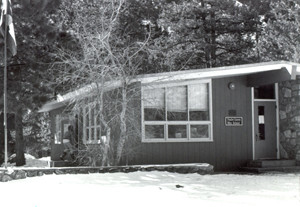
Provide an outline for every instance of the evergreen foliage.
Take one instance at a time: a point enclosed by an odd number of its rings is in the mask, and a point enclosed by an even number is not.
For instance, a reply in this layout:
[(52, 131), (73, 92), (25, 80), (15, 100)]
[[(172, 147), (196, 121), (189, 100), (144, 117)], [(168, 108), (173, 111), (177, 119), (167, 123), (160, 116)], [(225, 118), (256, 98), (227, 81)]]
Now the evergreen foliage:
[[(58, 0), (14, 0), (13, 5), (13, 16), (17, 41), (17, 56), (8, 60), (8, 90), (9, 112), (15, 114), (15, 133), (17, 157), (17, 165), (24, 165), (24, 137), (39, 138), (49, 136), (49, 131), (40, 132), (41, 125), (47, 124), (41, 116), (36, 113), (38, 108), (48, 100), (54, 99), (57, 93), (64, 93), (92, 83), (102, 83), (106, 81), (120, 79), (124, 89), (128, 90), (128, 79), (138, 74), (152, 73), (203, 68), (251, 63), (273, 60), (286, 60), (299, 62), (299, 36), (300, 20), (299, 16), (300, 0), (226, 0), (222, 1), (200, 0), (86, 0), (79, 1)], [(124, 123), (124, 108), (129, 100), (124, 91), (118, 95), (124, 102), (120, 101), (116, 107), (120, 113), (120, 121)], [(123, 132), (118, 136), (127, 137)], [(0, 95), (4, 93), (0, 87)], [(129, 129), (123, 126), (123, 131)], [(0, 79), (4, 79), (1, 72)], [(2, 59), (2, 50), (0, 54)]]
[[(8, 112), (15, 114), (15, 139), (16, 165), (19, 166), (25, 164), (24, 151), (26, 140), (31, 141), (41, 137), (38, 135), (40, 114), (37, 114), (37, 109), (48, 100), (53, 91), (50, 84), (48, 73), (49, 65), (53, 60), (50, 55), (51, 47), (54, 41), (57, 41), (57, 31), (56, 26), (51, 20), (51, 16), (55, 10), (60, 1), (45, 1), (41, 0), (37, 1), (30, 0), (24, 1), (15, 0), (12, 5), (14, 26), (17, 43), (17, 55), (12, 58), (8, 59)], [(24, 136), (24, 131), (25, 133), (30, 125), (30, 132)], [(3, 57), (3, 50), (1, 50), (1, 57)], [(1, 99), (1, 106), (3, 103), (3, 96)], [(0, 78), (3, 81), (3, 72)], [(25, 116), (30, 116), (30, 119), (26, 119)], [(1, 86), (1, 96), (3, 93)]]

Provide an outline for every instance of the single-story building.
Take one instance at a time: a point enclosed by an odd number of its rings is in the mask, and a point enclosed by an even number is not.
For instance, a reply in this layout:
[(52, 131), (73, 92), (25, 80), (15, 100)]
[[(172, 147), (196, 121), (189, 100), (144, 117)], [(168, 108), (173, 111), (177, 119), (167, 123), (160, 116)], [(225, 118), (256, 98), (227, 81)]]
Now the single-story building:
[[(135, 104), (139, 117), (140, 130), (139, 141), (141, 151), (125, 162), (128, 164), (163, 164), (186, 163), (208, 163), (214, 166), (216, 170), (232, 170), (245, 165), (248, 161), (260, 159), (300, 159), (300, 97), (300, 81), (297, 77), (300, 73), (300, 64), (282, 61), (260, 63), (194, 70), (167, 72), (154, 74), (138, 75), (131, 80), (139, 90), (139, 103)], [(84, 110), (84, 117), (80, 122), (78, 117), (71, 116), (65, 108), (75, 99), (87, 93), (94, 86), (90, 85), (66, 94), (57, 99), (46, 104), (41, 108), (39, 112), (50, 112), (51, 122), (51, 130), (53, 138), (51, 159), (55, 161), (59, 159), (62, 149), (62, 136), (70, 124), (74, 125), (77, 131), (77, 140), (87, 144), (96, 144), (101, 133), (97, 133), (97, 122), (90, 109)], [(113, 81), (106, 85), (107, 91), (118, 87), (118, 81)]]

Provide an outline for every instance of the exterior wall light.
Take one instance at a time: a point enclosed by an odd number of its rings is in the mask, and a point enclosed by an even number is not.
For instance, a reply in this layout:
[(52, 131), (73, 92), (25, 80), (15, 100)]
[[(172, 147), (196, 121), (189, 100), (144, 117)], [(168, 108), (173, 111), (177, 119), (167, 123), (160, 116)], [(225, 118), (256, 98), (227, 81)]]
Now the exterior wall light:
[(234, 90), (236, 86), (235, 87), (235, 83), (231, 82), (228, 84), (228, 87), (230, 90)]

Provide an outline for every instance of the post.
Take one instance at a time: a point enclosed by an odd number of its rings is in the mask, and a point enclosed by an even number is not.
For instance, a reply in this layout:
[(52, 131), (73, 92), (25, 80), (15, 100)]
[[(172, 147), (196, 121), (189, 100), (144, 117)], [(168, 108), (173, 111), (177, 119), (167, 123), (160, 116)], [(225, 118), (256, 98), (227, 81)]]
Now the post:
[[(4, 42), (4, 143), (5, 147), (4, 151), (5, 157), (5, 169), (7, 169), (8, 153), (7, 144), (8, 146), (7, 131), (7, 28), (8, 16), (7, 12), (6, 12), (5, 17), (5, 23)], [(7, 0), (4, 0), (6, 3), (2, 3), (7, 7), (7, 5)], [(5, 8), (4, 7), (5, 11), (9, 8)]]

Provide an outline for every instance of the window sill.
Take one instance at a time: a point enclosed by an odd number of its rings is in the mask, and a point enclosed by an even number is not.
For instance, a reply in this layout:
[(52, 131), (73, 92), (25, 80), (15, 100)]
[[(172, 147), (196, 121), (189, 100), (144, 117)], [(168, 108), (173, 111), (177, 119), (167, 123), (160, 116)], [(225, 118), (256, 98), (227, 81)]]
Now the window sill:
[(100, 145), (101, 143), (101, 141), (99, 140), (95, 141), (85, 141), (84, 144), (89, 145)]
[(179, 142), (184, 143), (182, 142), (187, 143), (204, 142), (212, 142), (214, 141), (210, 138), (200, 138), (196, 139), (166, 139), (168, 140), (162, 139), (144, 139), (143, 138), (142, 143), (181, 143)]

